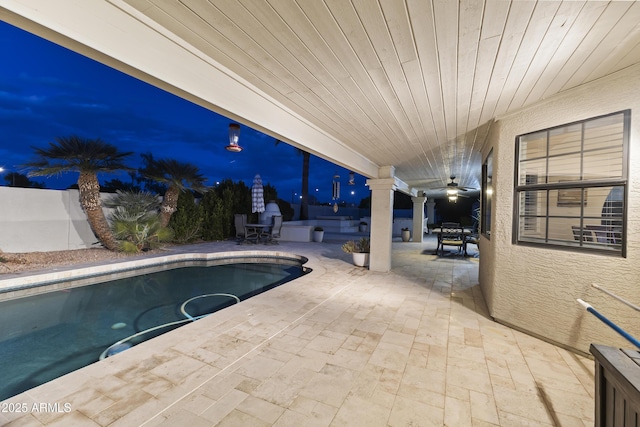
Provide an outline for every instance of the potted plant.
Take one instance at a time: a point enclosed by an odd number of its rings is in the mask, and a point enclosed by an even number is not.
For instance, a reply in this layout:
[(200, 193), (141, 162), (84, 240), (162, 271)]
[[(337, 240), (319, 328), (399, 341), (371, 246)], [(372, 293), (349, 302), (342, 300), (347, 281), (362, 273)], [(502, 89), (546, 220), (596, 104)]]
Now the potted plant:
[(411, 233), (409, 229), (410, 228), (402, 228), (401, 231), (402, 242), (406, 242), (410, 241), (411, 237)]
[(364, 266), (368, 265), (369, 259), (370, 246), (370, 242), (368, 238), (363, 237), (358, 241), (351, 240), (346, 242), (342, 246), (342, 250), (346, 253), (351, 253), (354, 265), (359, 266)]
[(368, 227), (368, 223), (364, 221), (361, 221), (359, 224), (359, 231), (362, 232), (367, 232)]
[(318, 226), (316, 226), (315, 228), (314, 226), (313, 238), (314, 242), (321, 242), (323, 241), (324, 231), (322, 227)]

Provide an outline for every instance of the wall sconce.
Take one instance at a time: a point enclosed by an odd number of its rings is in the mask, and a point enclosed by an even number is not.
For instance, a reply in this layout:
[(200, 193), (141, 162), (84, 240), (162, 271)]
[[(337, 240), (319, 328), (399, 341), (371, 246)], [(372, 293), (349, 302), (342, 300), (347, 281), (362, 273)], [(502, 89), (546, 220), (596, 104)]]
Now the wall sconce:
[(240, 132), (240, 125), (236, 123), (231, 123), (229, 126), (229, 145), (225, 146), (226, 150), (233, 152), (240, 152), (244, 149), (238, 144)]

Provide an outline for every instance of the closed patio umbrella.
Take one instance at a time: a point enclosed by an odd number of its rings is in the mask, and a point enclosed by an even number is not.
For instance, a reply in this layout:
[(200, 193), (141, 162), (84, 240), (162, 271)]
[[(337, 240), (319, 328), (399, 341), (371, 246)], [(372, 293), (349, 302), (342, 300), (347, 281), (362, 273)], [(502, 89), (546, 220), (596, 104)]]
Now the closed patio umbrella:
[(265, 211), (264, 194), (263, 186), (261, 178), (259, 174), (256, 174), (253, 180), (253, 185), (251, 189), (252, 197), (252, 213), (261, 213)]

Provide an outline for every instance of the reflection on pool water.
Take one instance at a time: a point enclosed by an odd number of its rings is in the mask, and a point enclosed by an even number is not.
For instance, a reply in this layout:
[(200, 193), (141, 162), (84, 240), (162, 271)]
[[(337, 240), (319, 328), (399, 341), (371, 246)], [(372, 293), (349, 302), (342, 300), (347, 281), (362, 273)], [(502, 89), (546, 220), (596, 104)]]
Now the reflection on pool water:
[(124, 278), (78, 287), (71, 286), (62, 290), (0, 302), (0, 365), (4, 368), (0, 391), (0, 401), (99, 360), (127, 349), (137, 344), (299, 277), (307, 273), (300, 260), (265, 258), (247, 263), (240, 260), (220, 265), (179, 267), (163, 265), (165, 270)]

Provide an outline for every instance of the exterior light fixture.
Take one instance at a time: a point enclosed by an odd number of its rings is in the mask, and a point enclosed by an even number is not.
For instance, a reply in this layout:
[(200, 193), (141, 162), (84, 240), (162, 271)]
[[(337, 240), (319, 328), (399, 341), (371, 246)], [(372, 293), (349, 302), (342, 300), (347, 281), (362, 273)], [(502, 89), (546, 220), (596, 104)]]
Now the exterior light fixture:
[(240, 125), (236, 123), (231, 123), (229, 126), (229, 145), (225, 146), (226, 150), (233, 152), (240, 152), (244, 149), (238, 144), (240, 132)]
[(456, 189), (447, 189), (446, 191), (449, 202), (457, 203), (458, 194), (458, 190)]

